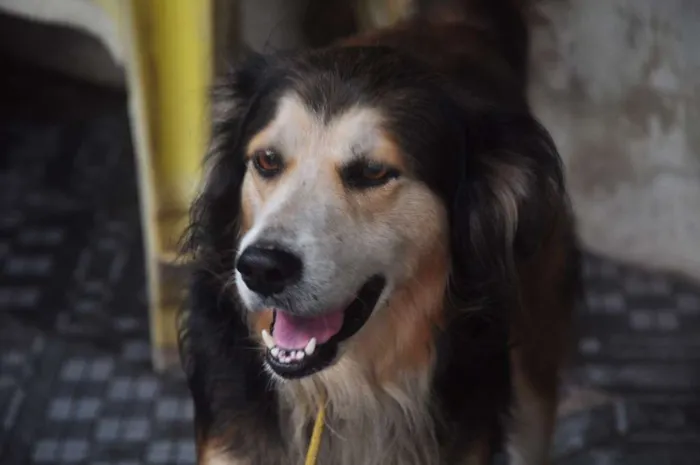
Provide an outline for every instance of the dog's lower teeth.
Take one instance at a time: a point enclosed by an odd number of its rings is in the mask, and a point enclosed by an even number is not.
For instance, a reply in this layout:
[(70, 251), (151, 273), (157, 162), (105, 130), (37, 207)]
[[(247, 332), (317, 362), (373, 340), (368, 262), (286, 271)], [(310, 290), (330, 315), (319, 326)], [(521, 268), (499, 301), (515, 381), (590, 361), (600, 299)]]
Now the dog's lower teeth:
[(312, 355), (315, 350), (316, 344), (316, 339), (312, 338), (303, 350), (282, 349), (276, 346), (269, 348), (270, 355), (279, 361), (279, 362), (289, 364), (289, 363), (302, 361), (306, 357)]

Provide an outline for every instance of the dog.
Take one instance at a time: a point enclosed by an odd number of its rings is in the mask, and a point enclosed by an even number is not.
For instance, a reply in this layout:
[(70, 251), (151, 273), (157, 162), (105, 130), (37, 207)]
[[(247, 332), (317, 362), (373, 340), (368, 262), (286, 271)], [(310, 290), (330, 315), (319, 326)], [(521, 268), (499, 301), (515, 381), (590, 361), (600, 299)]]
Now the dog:
[(522, 2), (515, 0), (461, 0), (427, 8), (397, 26), (352, 37), (320, 49), (249, 56), (224, 78), (216, 93), (214, 130), (201, 191), (194, 204), (185, 250), (193, 264), (190, 300), (179, 327), (182, 362), (194, 403), (198, 464), (209, 465), (302, 464), (320, 402), (325, 405), (326, 419), (318, 457), (319, 465), (485, 465), (501, 450), (513, 465), (547, 464), (557, 402), (558, 380), (568, 343), (571, 314), (578, 287), (578, 259), (573, 220), (559, 156), (548, 131), (533, 117), (526, 98), (528, 37)]

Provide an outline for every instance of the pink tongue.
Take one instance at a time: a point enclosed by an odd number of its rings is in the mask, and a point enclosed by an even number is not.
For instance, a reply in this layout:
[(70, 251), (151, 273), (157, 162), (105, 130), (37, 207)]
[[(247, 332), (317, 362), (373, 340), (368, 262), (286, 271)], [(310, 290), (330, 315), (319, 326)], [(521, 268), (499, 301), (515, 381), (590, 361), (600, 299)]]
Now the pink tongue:
[(318, 344), (325, 343), (332, 337), (339, 332), (343, 324), (344, 313), (342, 310), (315, 317), (303, 317), (293, 316), (287, 313), (277, 310), (272, 335), (278, 347), (288, 349), (303, 349), (312, 338), (316, 338)]

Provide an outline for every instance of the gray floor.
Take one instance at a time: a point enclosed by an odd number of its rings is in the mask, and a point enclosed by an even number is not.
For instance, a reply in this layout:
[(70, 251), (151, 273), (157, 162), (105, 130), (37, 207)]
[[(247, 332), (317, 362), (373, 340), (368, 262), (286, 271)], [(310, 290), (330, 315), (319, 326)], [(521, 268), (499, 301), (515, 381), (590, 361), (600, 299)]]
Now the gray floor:
[[(191, 422), (193, 412), (182, 380), (177, 374), (158, 376), (150, 372), (143, 269), (134, 172), (123, 96), (86, 89), (58, 79), (39, 78), (21, 67), (3, 73), (0, 98), (0, 463), (9, 465), (44, 464), (194, 464)], [(585, 256), (586, 300), (578, 313), (577, 357), (567, 378), (572, 386), (606, 393), (596, 406), (561, 417), (555, 449), (558, 464), (697, 465), (700, 461), (700, 288), (662, 274), (650, 273), (591, 256)]]

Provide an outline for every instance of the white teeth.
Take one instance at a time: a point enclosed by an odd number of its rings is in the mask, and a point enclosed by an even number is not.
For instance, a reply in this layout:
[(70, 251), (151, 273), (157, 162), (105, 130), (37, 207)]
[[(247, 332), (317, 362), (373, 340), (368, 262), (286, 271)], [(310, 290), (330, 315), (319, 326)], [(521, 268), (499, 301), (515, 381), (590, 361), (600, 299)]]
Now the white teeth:
[(309, 356), (313, 354), (316, 348), (317, 341), (315, 337), (312, 337), (309, 341), (304, 349), (305, 354)]
[(288, 364), (289, 363), (302, 361), (305, 357), (313, 354), (317, 345), (316, 337), (311, 339), (303, 350), (283, 349), (275, 345), (273, 337), (265, 329), (261, 333), (263, 341), (270, 351), (270, 355), (280, 362)]
[(274, 338), (270, 335), (268, 331), (263, 329), (261, 333), (263, 341), (268, 348), (268, 349), (272, 349), (275, 347), (275, 343)]

